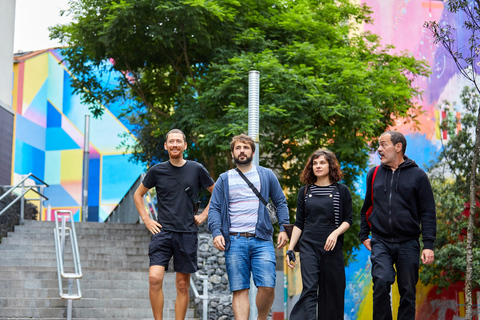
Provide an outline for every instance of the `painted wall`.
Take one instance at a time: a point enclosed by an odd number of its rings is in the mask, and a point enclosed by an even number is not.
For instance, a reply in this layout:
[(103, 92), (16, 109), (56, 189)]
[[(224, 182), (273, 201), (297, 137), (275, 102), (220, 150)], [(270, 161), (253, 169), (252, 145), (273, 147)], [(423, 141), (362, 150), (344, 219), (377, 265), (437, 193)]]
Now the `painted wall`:
[(0, 1), (0, 29), (2, 32), (0, 47), (0, 106), (11, 111), (12, 107), (12, 76), (13, 78), (12, 69), (13, 55), (14, 33), (15, 9), (15, 0), (9, 0), (7, 1)]
[[(61, 62), (60, 49), (50, 49), (22, 55), (16, 55), (16, 62), (14, 66), (14, 92), (13, 109), (15, 113), (14, 161), (12, 182), (20, 181), (20, 176), (31, 172), (51, 186), (44, 193), (49, 199), (44, 206), (49, 204), (55, 209), (72, 209), (76, 220), (81, 220), (84, 125), (85, 115), (89, 114), (88, 105), (82, 104), (78, 95), (74, 95), (70, 82), (70, 74), (66, 66)], [(98, 119), (90, 118), (90, 142), (88, 214), (88, 221), (104, 221), (143, 171), (145, 167), (128, 162), (129, 156), (124, 148), (119, 148), (122, 134), (129, 133), (128, 127), (117, 118), (120, 109), (120, 105), (114, 105)], [(41, 218), (45, 220), (45, 210)]]
[(13, 122), (14, 116), (12, 108), (12, 97), (13, 75), (12, 67), (13, 57), (15, 6), (15, 0), (9, 0), (7, 1), (0, 1), (0, 28), (1, 32), (0, 55), (0, 185), (9, 185), (10, 181), (12, 160), (12, 152)]
[[(407, 125), (400, 125), (395, 128), (407, 136), (407, 149), (406, 154), (417, 162), (422, 168), (426, 168), (427, 163), (435, 158), (441, 145), (440, 140), (439, 120), (444, 116), (438, 111), (437, 105), (444, 100), (456, 102), (456, 111), (461, 112), (459, 96), (464, 86), (470, 85), (461, 75), (448, 55), (442, 47), (433, 43), (433, 38), (428, 30), (422, 27), (425, 21), (436, 21), (440, 23), (444, 22), (459, 26), (463, 20), (462, 14), (453, 15), (445, 10), (443, 1), (399, 0), (361, 0), (373, 9), (374, 25), (364, 25), (364, 29), (380, 35), (384, 44), (392, 44), (396, 47), (394, 52), (399, 53), (407, 51), (414, 55), (417, 59), (426, 59), (430, 65), (432, 74), (427, 78), (417, 80), (416, 85), (420, 86), (424, 93), (421, 99), (417, 101), (425, 113), (420, 116), (420, 127), (418, 131)], [(358, 262), (346, 269), (347, 281), (345, 319), (354, 320), (372, 319), (372, 291), (370, 253), (363, 247), (358, 253)], [(417, 312), (416, 319), (430, 319), (453, 320), (463, 319), (465, 314), (463, 284), (456, 284), (447, 293), (437, 294), (436, 287), (425, 287), (419, 283), (417, 287)], [(392, 295), (394, 314), (395, 320), (399, 297), (398, 291), (394, 288)], [(359, 188), (365, 196), (365, 176), (360, 179)], [(456, 37), (463, 42), (466, 36), (460, 29)], [(372, 166), (380, 164), (376, 153), (371, 160)], [(474, 305), (480, 299), (478, 292), (474, 296)]]

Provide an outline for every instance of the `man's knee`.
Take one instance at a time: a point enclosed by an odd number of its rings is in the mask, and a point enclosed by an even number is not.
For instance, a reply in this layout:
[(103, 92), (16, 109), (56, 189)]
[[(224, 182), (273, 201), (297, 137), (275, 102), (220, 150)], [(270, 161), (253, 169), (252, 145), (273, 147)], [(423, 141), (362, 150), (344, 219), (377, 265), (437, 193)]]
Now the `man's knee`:
[(233, 298), (238, 299), (245, 298), (246, 296), (248, 300), (248, 297), (249, 289), (243, 289), (239, 290), (233, 291)]
[(149, 276), (149, 284), (151, 288), (158, 289), (162, 289), (163, 285), (163, 281), (164, 277), (163, 274), (151, 273)]
[(188, 293), (189, 289), (189, 285), (183, 280), (179, 280), (176, 285), (177, 289), (180, 293), (184, 294)]
[(259, 293), (271, 296), (275, 294), (275, 288), (269, 287), (258, 287), (258, 291)]
[(384, 274), (378, 274), (380, 275), (376, 275), (372, 276), (373, 280), (373, 287), (374, 291), (390, 292), (391, 285), (394, 283), (395, 279), (392, 280), (391, 277), (388, 276)]
[(189, 278), (187, 280), (187, 277), (182, 277), (178, 278), (177, 276), (176, 282), (176, 286), (177, 292), (184, 295), (188, 295), (189, 293), (189, 287), (190, 283)]

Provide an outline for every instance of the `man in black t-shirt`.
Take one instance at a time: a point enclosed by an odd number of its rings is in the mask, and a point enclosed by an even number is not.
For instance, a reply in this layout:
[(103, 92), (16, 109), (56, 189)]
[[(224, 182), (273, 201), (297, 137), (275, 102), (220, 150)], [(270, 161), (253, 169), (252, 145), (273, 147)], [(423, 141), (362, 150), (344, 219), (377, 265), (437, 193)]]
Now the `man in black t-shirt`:
[[(149, 247), (150, 266), (149, 271), (149, 295), (155, 320), (163, 320), (163, 280), (170, 258), (174, 256), (174, 270), (176, 274), (176, 282), (177, 296), (175, 304), (175, 319), (184, 319), (189, 301), (190, 274), (197, 272), (197, 226), (205, 221), (208, 216), (209, 204), (201, 214), (196, 215), (195, 206), (200, 189), (204, 188), (211, 192), (213, 192), (214, 182), (204, 167), (196, 162), (183, 159), (183, 153), (186, 149), (187, 145), (184, 133), (178, 129), (174, 129), (167, 133), (164, 147), (168, 151), (170, 160), (156, 165), (149, 169), (142, 183), (137, 189), (133, 197), (138, 211), (147, 229), (153, 234)], [(143, 201), (143, 197), (152, 187), (156, 188), (158, 208), (158, 222), (150, 218)]]

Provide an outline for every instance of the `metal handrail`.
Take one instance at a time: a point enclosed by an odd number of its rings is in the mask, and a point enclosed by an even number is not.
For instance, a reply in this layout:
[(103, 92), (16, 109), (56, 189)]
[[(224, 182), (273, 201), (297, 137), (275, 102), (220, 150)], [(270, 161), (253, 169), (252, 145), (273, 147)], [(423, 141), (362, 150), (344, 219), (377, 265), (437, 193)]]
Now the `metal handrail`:
[[(82, 298), (80, 283), (80, 278), (83, 277), (78, 246), (74, 221), (72, 212), (69, 210), (57, 210), (55, 213), (55, 225), (54, 232), (57, 267), (57, 271), (59, 287), (59, 296), (63, 299), (68, 300), (67, 315), (68, 320), (72, 319), (72, 312), (73, 300), (78, 300)], [(65, 243), (68, 235), (69, 236), (72, 249), (74, 272), (70, 274), (64, 271)], [(68, 279), (68, 293), (64, 293), (62, 279)], [(73, 293), (73, 281), (76, 280), (77, 293)], [(71, 227), (66, 227), (66, 222), (67, 218), (70, 218)], [(59, 213), (64, 214), (60, 216), (61, 222), (61, 226), (59, 226), (58, 215)]]
[[(0, 196), (0, 200), (1, 200), (11, 193), (17, 188), (21, 187), (21, 194), (1, 211), (0, 210), (0, 215), (7, 211), (12, 205), (21, 199), (20, 212), (20, 223), (22, 224), (24, 220), (24, 206), (26, 198), (23, 196), (30, 191), (36, 192), (39, 196), (40, 206), (39, 211), (41, 214), (42, 210), (43, 203), (40, 198), (47, 200), (49, 199), (43, 195), (43, 188), (50, 186), (30, 172), (29, 174), (24, 177), (20, 182), (13, 186), (2, 195)], [(30, 186), (25, 190), (25, 182), (30, 176), (42, 183), (42, 185), (35, 184)], [(39, 192), (33, 188), (40, 188), (40, 192)], [(29, 200), (36, 200), (38, 199), (26, 199)]]
[(190, 285), (194, 294), (195, 298), (201, 298), (203, 301), (203, 320), (208, 320), (208, 298), (209, 300), (208, 293), (208, 276), (204, 275), (200, 275), (197, 271), (194, 275), (202, 280), (203, 280), (203, 294), (201, 295), (199, 294), (194, 281), (191, 277), (190, 280)]
[[(1, 196), (0, 195), (0, 200), (1, 200), (7, 195), (12, 192), (13, 192), (13, 190), (17, 188), (23, 183), (30, 177), (33, 177), (44, 185), (48, 187), (49, 185), (31, 173), (28, 174), (28, 175), (24, 177), (21, 181), (14, 186), (13, 186)], [(34, 187), (33, 185), (32, 187)]]
[(7, 210), (15, 203), (22, 198), (23, 198), (26, 193), (30, 191), (33, 191), (38, 194), (38, 195), (46, 200), (50, 200), (48, 198), (40, 193), (34, 189), (33, 190), (34, 186), (32, 186), (27, 189), (19, 196), (14, 200), (7, 206), (1, 211), (0, 210), (0, 215), (1, 215)]

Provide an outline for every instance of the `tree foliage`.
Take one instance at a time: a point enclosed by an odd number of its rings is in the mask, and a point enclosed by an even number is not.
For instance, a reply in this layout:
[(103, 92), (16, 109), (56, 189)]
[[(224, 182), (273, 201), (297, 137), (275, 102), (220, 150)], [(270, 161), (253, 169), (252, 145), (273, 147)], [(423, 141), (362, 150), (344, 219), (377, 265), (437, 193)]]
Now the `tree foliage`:
[[(464, 212), (469, 202), (471, 167), (475, 142), (473, 133), (477, 123), (476, 115), (480, 104), (480, 98), (475, 89), (466, 87), (461, 94), (462, 103), (465, 109), (460, 119), (456, 117), (454, 108), (450, 102), (444, 102), (441, 108), (448, 115), (441, 124), (441, 130), (446, 130), (449, 138), (445, 143), (436, 163), (430, 168), (432, 185), (435, 194), (437, 213), (437, 238), (435, 244), (435, 263), (431, 265), (424, 265), (420, 274), (421, 281), (427, 284), (437, 285), (441, 289), (447, 289), (451, 285), (465, 280), (466, 263), (467, 233), (469, 213)], [(472, 251), (473, 257), (472, 288), (480, 288), (480, 249), (475, 245)], [(473, 242), (478, 243), (480, 239), (478, 213), (478, 208), (474, 218), (475, 223), (473, 237)], [(476, 175), (476, 186), (480, 184), (480, 175)]]
[[(229, 144), (232, 135), (247, 132), (248, 72), (252, 69), (260, 72), (260, 162), (278, 172), (283, 186), (288, 189), (288, 202), (291, 209), (296, 207), (296, 194), (300, 186), (299, 175), (309, 155), (321, 146), (335, 151), (345, 173), (345, 183), (354, 191), (354, 181), (367, 167), (371, 143), (396, 119), (415, 122), (416, 106), (411, 99), (419, 94), (413, 83), (416, 77), (426, 75), (426, 64), (407, 54), (390, 55), (391, 46), (382, 47), (376, 35), (358, 30), (359, 24), (371, 22), (369, 8), (346, 0), (241, 0), (179, 0), (175, 1), (153, 0), (76, 0), (65, 14), (73, 15), (73, 23), (52, 27), (50, 35), (69, 45), (63, 51), (65, 61), (74, 75), (73, 86), (85, 102), (91, 103), (94, 115), (102, 114), (102, 106), (118, 100), (128, 101), (124, 116), (137, 127), (133, 130), (139, 143), (130, 147), (136, 160), (151, 164), (168, 158), (163, 149), (163, 135), (173, 127), (181, 128), (187, 134), (190, 146), (188, 156), (203, 162), (214, 178), (232, 166)], [(118, 72), (118, 86), (110, 90), (92, 71), (103, 73)], [(346, 246), (348, 251), (359, 244), (356, 236), (346, 237)], [(349, 232), (356, 235), (357, 226)]]

